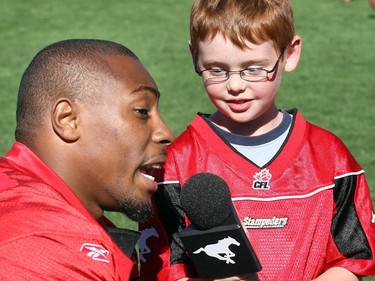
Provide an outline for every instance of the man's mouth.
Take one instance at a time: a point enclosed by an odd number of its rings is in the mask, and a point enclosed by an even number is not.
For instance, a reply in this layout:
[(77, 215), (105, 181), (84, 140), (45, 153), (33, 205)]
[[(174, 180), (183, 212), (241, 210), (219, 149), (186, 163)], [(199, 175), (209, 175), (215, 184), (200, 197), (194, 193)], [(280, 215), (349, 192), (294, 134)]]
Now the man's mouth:
[(146, 165), (141, 167), (140, 171), (143, 176), (153, 181), (155, 180), (155, 177), (151, 175), (153, 171), (158, 170), (160, 170), (162, 168), (162, 164), (160, 163), (156, 163), (154, 164)]
[(147, 178), (153, 181), (156, 179), (152, 176), (148, 174), (141, 172), (142, 175)]

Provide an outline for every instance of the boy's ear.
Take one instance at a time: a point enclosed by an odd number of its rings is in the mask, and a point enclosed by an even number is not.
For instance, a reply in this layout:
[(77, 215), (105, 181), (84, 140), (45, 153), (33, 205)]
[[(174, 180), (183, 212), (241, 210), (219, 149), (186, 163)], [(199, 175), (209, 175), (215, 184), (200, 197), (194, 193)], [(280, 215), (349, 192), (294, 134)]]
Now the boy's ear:
[(77, 119), (78, 121), (78, 110), (77, 105), (67, 98), (63, 98), (56, 101), (53, 107), (52, 116), (52, 125), (55, 133), (64, 141), (69, 143), (74, 142), (79, 139), (79, 133)]
[(297, 35), (295, 35), (290, 46), (286, 51), (285, 57), (286, 61), (285, 65), (284, 67), (285, 71), (290, 72), (294, 70), (297, 66), (301, 55), (302, 49), (302, 38)]
[(193, 50), (190, 39), (188, 42), (190, 53), (191, 55), (194, 68), (196, 68), (196, 56), (195, 58)]

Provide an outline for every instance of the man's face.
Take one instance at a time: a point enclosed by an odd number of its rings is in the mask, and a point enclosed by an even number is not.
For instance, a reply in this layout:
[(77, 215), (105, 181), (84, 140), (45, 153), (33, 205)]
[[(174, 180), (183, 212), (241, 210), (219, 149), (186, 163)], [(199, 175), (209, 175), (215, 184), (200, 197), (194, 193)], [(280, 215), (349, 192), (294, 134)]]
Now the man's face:
[(147, 174), (153, 169), (157, 168), (166, 161), (165, 147), (173, 140), (173, 134), (161, 118), (158, 109), (159, 94), (154, 81), (141, 63), (129, 57), (121, 56), (110, 56), (107, 60), (112, 66), (116, 74), (116, 78), (109, 76), (104, 79), (104, 87), (99, 89), (101, 100), (93, 104), (83, 103), (81, 109), (81, 121), (82, 130), (80, 140), (80, 151), (83, 161), (80, 166), (81, 178), (80, 182), (84, 181), (85, 188), (79, 188), (84, 194), (86, 206), (90, 205), (89, 209), (120, 211), (124, 213), (133, 220), (140, 221), (148, 217), (151, 211), (151, 196), (157, 189), (157, 183)]

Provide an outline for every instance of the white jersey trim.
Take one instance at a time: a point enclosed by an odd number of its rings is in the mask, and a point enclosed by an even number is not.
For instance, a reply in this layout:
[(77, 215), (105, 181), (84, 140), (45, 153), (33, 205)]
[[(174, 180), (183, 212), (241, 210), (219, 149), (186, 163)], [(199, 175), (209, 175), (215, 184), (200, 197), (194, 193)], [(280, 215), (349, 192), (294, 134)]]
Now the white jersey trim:
[(331, 184), (333, 185), (326, 186), (313, 191), (309, 193), (300, 195), (280, 196), (266, 198), (256, 197), (240, 197), (232, 198), (232, 201), (241, 201), (246, 200), (259, 201), (263, 201), (267, 202), (281, 200), (298, 199), (302, 199), (310, 197), (320, 192), (322, 192), (333, 188), (335, 184)]
[[(332, 188), (336, 185), (332, 184), (324, 187), (322, 187), (309, 193), (300, 195), (280, 196), (266, 198), (256, 197), (240, 197), (232, 198), (232, 201), (241, 201), (246, 200), (261, 201), (268, 202), (280, 200), (297, 199), (302, 199), (310, 197), (320, 192), (322, 192)], [(339, 176), (334, 177), (334, 179), (338, 179), (354, 175), (359, 175), (364, 173), (364, 170), (359, 170), (361, 171), (347, 173)]]
[(366, 172), (363, 170), (359, 170), (361, 171), (353, 172), (352, 172), (338, 176), (334, 177), (334, 179), (338, 179), (349, 176), (362, 174)]
[(179, 184), (180, 182), (176, 180), (177, 181), (167, 181), (159, 182), (156, 184), (160, 185), (175, 184)]
[[(322, 192), (333, 188), (335, 184), (333, 184), (323, 187), (322, 187), (309, 193), (300, 195), (280, 196), (272, 197), (268, 198), (254, 197), (240, 197), (232, 198), (232, 201), (242, 201), (246, 200), (261, 201), (268, 202), (281, 200), (298, 199), (302, 199), (310, 197), (320, 192)], [(359, 170), (361, 171), (347, 173), (339, 176), (334, 177), (334, 179), (338, 179), (349, 176), (362, 174), (366, 172), (363, 170)], [(179, 184), (181, 183), (177, 180), (172, 180), (174, 181), (167, 181), (159, 182), (156, 184), (160, 185), (175, 184)]]

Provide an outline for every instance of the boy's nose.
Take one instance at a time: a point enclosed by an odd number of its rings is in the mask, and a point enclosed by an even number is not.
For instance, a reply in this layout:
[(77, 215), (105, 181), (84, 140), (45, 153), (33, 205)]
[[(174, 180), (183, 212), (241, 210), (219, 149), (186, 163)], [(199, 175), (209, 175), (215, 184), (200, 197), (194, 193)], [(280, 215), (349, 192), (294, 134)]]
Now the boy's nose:
[(246, 81), (242, 79), (239, 72), (233, 73), (234, 72), (230, 73), (228, 80), (226, 81), (227, 85), (227, 89), (229, 93), (240, 93), (244, 91), (246, 87)]

